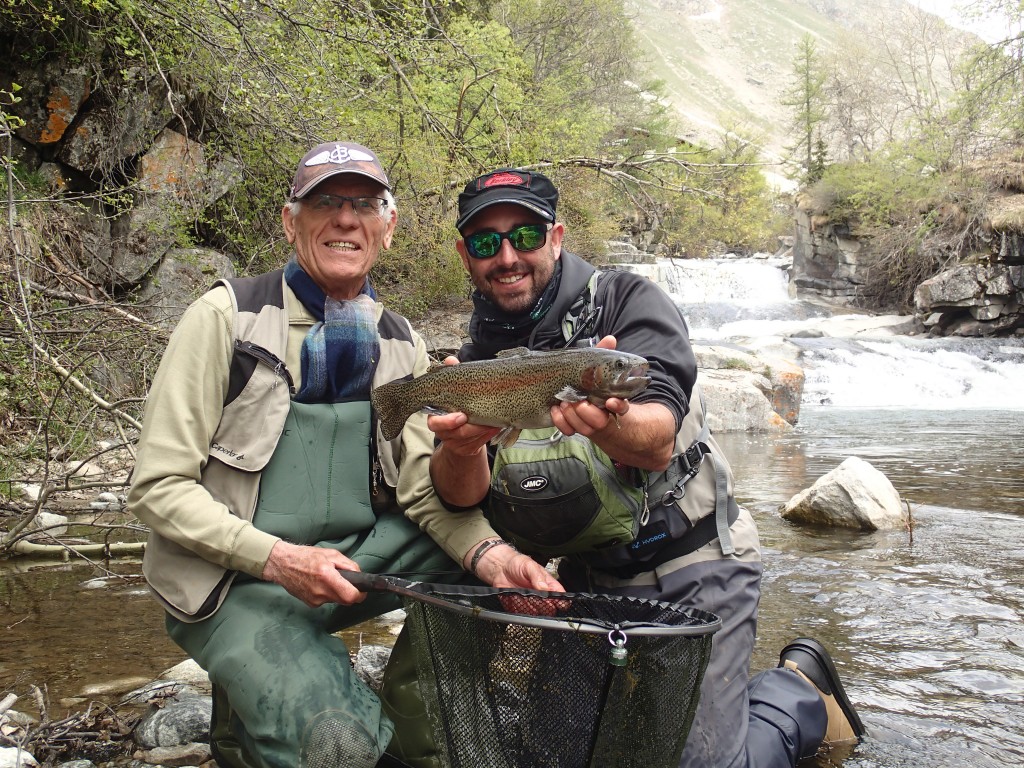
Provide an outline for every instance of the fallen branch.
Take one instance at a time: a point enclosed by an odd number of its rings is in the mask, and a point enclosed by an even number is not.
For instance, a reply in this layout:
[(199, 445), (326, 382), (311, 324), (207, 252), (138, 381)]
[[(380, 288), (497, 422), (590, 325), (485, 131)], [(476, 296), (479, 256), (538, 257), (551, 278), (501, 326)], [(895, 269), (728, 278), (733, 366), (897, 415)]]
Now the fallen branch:
[(58, 557), (64, 561), (68, 561), (73, 555), (82, 557), (99, 556), (106, 558), (118, 555), (141, 554), (145, 551), (146, 542), (122, 542), (72, 545), (56, 544), (38, 544), (19, 539), (10, 546), (10, 551), (20, 554), (50, 557)]
[(74, 376), (42, 347), (37, 343), (16, 313), (11, 309), (10, 313), (19, 329), (25, 336), (35, 351), (43, 357), (50, 366), (76, 389), (85, 395), (100, 408), (123, 420), (135, 428), (141, 430), (142, 426), (140, 422), (127, 413), (111, 404), (101, 397), (91, 388)]

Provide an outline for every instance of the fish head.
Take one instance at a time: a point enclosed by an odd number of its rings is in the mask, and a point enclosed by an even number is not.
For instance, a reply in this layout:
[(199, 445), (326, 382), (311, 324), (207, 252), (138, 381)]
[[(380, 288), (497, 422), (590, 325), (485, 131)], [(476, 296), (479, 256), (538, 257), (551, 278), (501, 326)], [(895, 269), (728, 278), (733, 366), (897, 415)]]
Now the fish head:
[(645, 358), (621, 351), (592, 348), (588, 352), (597, 353), (593, 362), (584, 369), (580, 382), (582, 389), (587, 395), (605, 398), (613, 397), (625, 399), (631, 398), (645, 389), (650, 383), (652, 379), (648, 376), (649, 364)]

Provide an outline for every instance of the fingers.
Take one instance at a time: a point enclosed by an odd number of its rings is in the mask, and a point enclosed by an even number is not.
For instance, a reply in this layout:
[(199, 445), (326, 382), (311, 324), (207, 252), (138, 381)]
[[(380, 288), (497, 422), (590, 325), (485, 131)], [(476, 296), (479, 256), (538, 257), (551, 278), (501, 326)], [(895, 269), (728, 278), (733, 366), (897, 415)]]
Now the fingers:
[(628, 401), (617, 398), (608, 398), (602, 407), (586, 401), (576, 402), (563, 402), (551, 408), (551, 416), (553, 425), (566, 435), (579, 434), (589, 437), (607, 428), (611, 420), (616, 416), (624, 415), (629, 409)]
[(609, 335), (604, 337), (595, 344), (596, 347), (604, 349), (609, 349), (613, 350), (617, 348), (617, 339), (613, 336)]
[(262, 575), (264, 580), (279, 584), (291, 594), (311, 607), (318, 607), (326, 603), (350, 604), (363, 601), (366, 597), (340, 574), (339, 570), (360, 571), (356, 563), (335, 550), (327, 548), (297, 545), (279, 540), (272, 549)]
[(466, 457), (477, 455), (500, 430), (499, 428), (485, 426), (468, 423), (468, 418), (464, 413), (454, 412), (449, 414), (428, 416), (427, 423), (428, 428), (435, 434), (436, 438), (444, 443), (447, 450), (451, 451), (454, 455)]

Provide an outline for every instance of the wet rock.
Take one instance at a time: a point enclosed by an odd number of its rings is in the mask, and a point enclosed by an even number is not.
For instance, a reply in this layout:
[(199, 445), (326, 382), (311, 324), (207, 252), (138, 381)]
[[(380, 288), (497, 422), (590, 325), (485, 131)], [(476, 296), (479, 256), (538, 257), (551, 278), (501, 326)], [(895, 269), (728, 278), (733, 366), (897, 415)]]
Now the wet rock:
[(96, 768), (95, 764), (91, 760), (84, 759), (80, 760), (74, 760), (58, 764), (58, 768)]
[(35, 517), (29, 527), (34, 530), (45, 530), (47, 534), (55, 536), (64, 535), (67, 531), (68, 518), (66, 516), (46, 511), (41, 511)]
[(360, 647), (354, 657), (354, 670), (357, 676), (374, 691), (381, 691), (385, 670), (392, 651), (388, 646), (374, 644)]
[(134, 733), (134, 739), (139, 746), (147, 750), (159, 747), (174, 747), (196, 742), (209, 743), (209, 726), (212, 713), (212, 699), (207, 696), (181, 695), (164, 701), (161, 706), (152, 708), (139, 722)]
[(707, 421), (712, 432), (756, 431), (761, 432), (781, 432), (791, 430), (791, 425), (774, 410), (770, 399), (773, 389), (770, 381), (760, 373), (739, 369), (713, 369), (698, 371), (698, 382), (704, 393), (707, 412)]
[(793, 522), (827, 525), (872, 531), (900, 528), (905, 524), (906, 514), (898, 493), (886, 476), (867, 462), (857, 457), (849, 457), (838, 467), (820, 478), (809, 488), (796, 495), (783, 507), (782, 517)]

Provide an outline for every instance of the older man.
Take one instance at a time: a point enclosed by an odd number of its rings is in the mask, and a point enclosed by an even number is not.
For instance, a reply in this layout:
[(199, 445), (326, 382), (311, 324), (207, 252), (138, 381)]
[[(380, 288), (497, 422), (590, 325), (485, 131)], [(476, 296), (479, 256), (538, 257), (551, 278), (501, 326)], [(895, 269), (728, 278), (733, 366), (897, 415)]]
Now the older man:
[[(227, 766), (365, 768), (377, 765), (395, 730), (378, 697), (352, 674), (347, 648), (334, 632), (397, 606), (393, 598), (359, 593), (339, 572), (349, 570), (414, 574), (469, 566), (478, 547), (495, 536), (478, 511), (453, 516), (438, 502), (427, 470), (434, 442), (422, 415), (411, 418), (401, 436), (386, 442), (377, 429), (368, 394), (377, 383), (423, 373), (429, 366), (424, 344), (406, 320), (379, 305), (367, 277), (382, 248), (389, 248), (398, 218), (387, 175), (372, 150), (349, 141), (317, 145), (300, 160), (281, 221), (295, 254), (283, 268), (254, 278), (223, 280), (188, 308), (173, 334), (150, 391), (128, 505), (152, 529), (143, 569), (149, 584), (166, 611), (168, 634), (208, 672), (216, 690), (211, 742), (218, 764)], [(489, 582), (507, 580), (506, 569), (538, 589), (559, 588), (541, 566), (523, 557), (486, 569)]]

